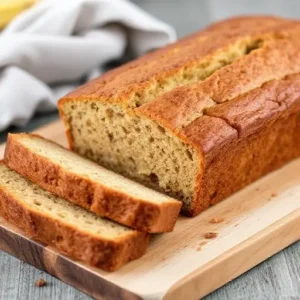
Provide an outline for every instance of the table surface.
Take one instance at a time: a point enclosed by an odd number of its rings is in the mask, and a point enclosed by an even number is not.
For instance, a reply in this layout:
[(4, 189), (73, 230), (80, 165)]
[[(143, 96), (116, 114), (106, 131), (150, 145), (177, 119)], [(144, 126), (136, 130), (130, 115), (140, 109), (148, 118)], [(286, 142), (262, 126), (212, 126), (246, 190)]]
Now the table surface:
[[(134, 0), (134, 2), (152, 14), (174, 26), (179, 37), (200, 29), (211, 21), (237, 14), (260, 13), (278, 14), (289, 17), (296, 17), (300, 12), (300, 2), (291, 0), (287, 2), (283, 0), (252, 0), (250, 5), (247, 0), (171, 0)], [(226, 285), (205, 298), (206, 300), (221, 299), (287, 299), (300, 300), (300, 242), (297, 242)], [(91, 298), (55, 278), (5, 253), (0, 252), (0, 299), (29, 299), (33, 300), (44, 299), (63, 299), (67, 300), (76, 299), (89, 299)], [(0, 133), (0, 143), (5, 141), (7, 132), (30, 131), (49, 122), (58, 118), (57, 112), (35, 116), (31, 122), (22, 128), (11, 127), (8, 131)], [(48, 285), (39, 288), (34, 286), (35, 281), (41, 278), (45, 279)]]

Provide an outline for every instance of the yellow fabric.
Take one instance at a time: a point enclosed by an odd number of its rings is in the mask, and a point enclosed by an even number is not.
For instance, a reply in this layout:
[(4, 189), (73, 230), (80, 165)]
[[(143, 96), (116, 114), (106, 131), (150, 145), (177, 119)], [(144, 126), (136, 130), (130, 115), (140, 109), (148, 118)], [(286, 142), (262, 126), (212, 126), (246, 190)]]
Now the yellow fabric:
[(0, 3), (0, 29), (4, 28), (13, 18), (26, 9), (30, 7), (35, 4), (38, 0), (1, 0)]

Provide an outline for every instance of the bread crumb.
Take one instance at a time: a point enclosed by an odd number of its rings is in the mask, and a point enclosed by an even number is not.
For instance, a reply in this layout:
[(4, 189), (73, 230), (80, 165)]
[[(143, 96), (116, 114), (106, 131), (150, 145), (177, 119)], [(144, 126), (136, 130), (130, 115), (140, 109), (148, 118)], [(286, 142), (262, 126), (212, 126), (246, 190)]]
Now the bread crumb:
[(204, 234), (204, 238), (209, 239), (213, 239), (217, 237), (219, 235), (217, 233), (213, 232), (208, 232)]
[(223, 222), (224, 220), (224, 218), (220, 217), (215, 217), (213, 218), (208, 222), (212, 224), (217, 224)]
[(38, 287), (42, 287), (47, 285), (46, 281), (43, 279), (41, 278), (35, 282), (35, 286)]
[(203, 246), (207, 244), (209, 242), (205, 241), (202, 241), (199, 245), (199, 246)]
[(202, 250), (202, 247), (200, 246), (199, 247), (198, 246), (196, 250), (197, 252)]
[(275, 192), (274, 191), (271, 195), (271, 197), (276, 197), (278, 194)]

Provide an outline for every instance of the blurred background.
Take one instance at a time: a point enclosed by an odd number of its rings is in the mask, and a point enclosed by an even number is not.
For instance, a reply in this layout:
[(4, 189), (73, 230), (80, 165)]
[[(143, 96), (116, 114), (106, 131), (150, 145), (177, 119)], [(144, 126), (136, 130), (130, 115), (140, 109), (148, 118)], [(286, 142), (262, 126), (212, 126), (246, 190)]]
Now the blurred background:
[(131, 0), (145, 10), (174, 27), (179, 38), (189, 34), (202, 28), (212, 22), (237, 15), (254, 14), (265, 14), (285, 17), (290, 18), (300, 18), (300, 0)]
[[(199, 30), (208, 24), (215, 21), (236, 15), (251, 14), (261, 14), (276, 15), (291, 18), (298, 18), (300, 15), (300, 1), (298, 0), (201, 0), (132, 0), (132, 2), (142, 9), (173, 27), (177, 33), (177, 37), (180, 38), (191, 33)], [(43, 0), (0, 0), (0, 27), (4, 28), (6, 24), (23, 10), (30, 7)], [(7, 132), (26, 131), (30, 131), (38, 127), (48, 123), (58, 118), (57, 111), (53, 110), (51, 112), (43, 113), (35, 113), (27, 124), (21, 127), (11, 126), (7, 129), (0, 131), (0, 143), (5, 141)], [(127, 59), (121, 59), (105, 66), (107, 70), (122, 63)], [(14, 2), (16, 7), (13, 7)]]

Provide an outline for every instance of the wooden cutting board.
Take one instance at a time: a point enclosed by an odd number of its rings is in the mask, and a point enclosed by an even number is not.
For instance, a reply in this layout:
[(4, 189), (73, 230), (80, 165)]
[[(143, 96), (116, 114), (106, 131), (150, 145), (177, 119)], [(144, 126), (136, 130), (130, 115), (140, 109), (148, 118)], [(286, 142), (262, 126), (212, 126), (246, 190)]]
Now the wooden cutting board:
[[(46, 246), (31, 240), (25, 236), (23, 232), (0, 218), (0, 248), (5, 251), (55, 276), (94, 297), (100, 299), (198, 299), (208, 294), (294, 242), (300, 239), (300, 158), (279, 170), (267, 176), (193, 219), (180, 217), (173, 233), (154, 235), (147, 253), (141, 258), (128, 264), (116, 272), (108, 273), (73, 260), (58, 253), (54, 248)], [(37, 131), (39, 133), (66, 146), (63, 128), (60, 122), (55, 122)], [(217, 237), (212, 239), (205, 239), (204, 235), (210, 232), (217, 233)], [(213, 218), (224, 219), (219, 223), (210, 223)], [(0, 158), (3, 153), (3, 145), (0, 149)]]

